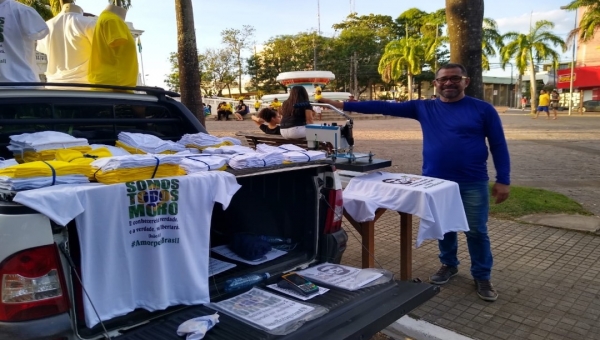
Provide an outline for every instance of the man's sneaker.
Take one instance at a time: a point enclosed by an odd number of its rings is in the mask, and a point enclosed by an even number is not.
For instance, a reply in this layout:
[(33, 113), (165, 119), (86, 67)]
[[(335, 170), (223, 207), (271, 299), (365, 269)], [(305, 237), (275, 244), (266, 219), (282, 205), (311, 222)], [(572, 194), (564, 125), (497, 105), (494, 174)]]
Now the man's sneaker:
[(451, 267), (446, 265), (442, 265), (440, 269), (433, 275), (429, 278), (430, 282), (431, 283), (435, 284), (440, 285), (444, 284), (448, 282), (450, 278), (458, 274), (458, 268), (456, 267)]
[(474, 279), (478, 296), (482, 299), (486, 301), (496, 301), (498, 297), (498, 295), (491, 283), (490, 280), (478, 280)]

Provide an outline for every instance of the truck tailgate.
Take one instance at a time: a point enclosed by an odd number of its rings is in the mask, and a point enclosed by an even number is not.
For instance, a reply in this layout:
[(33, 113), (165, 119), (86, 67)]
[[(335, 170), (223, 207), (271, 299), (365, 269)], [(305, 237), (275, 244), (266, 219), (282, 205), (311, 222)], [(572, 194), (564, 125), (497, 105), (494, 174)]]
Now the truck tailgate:
[[(348, 339), (368, 339), (374, 334), (433, 297), (439, 292), (439, 288), (428, 284), (396, 281), (352, 292), (336, 289), (332, 289), (325, 294), (316, 297), (306, 302), (320, 305), (328, 308), (329, 312), (320, 318), (306, 323), (299, 329), (285, 336), (275, 336), (252, 327), (220, 312), (220, 322), (208, 332), (204, 339), (213, 340), (284, 339), (288, 340), (327, 339), (333, 340)], [(176, 330), (180, 324), (189, 319), (200, 316), (215, 313), (212, 309), (202, 306), (194, 306), (164, 317), (116, 338), (120, 340), (179, 340), (183, 338), (176, 335)]]

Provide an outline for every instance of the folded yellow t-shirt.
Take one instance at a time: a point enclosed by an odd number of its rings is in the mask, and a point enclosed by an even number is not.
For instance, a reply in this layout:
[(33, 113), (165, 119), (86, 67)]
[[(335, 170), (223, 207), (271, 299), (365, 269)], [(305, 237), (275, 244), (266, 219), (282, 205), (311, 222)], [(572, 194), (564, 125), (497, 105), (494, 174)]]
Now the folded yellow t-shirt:
[(108, 184), (123, 183), (133, 181), (150, 179), (155, 178), (182, 176), (186, 174), (184, 170), (180, 168), (180, 166), (176, 164), (162, 164), (157, 167), (156, 166), (133, 168), (129, 168), (107, 171), (98, 170), (94, 171), (92, 178), (101, 183)]
[(91, 166), (83, 164), (76, 164), (60, 161), (33, 161), (35, 162), (30, 162), (7, 167), (0, 170), (0, 176), (5, 176), (13, 178), (47, 177), (53, 176), (52, 167), (54, 170), (56, 176), (71, 175), (79, 174), (88, 176), (90, 172)]
[(19, 163), (24, 163), (38, 161), (47, 161), (54, 160), (56, 152), (63, 150), (73, 150), (81, 152), (86, 153), (93, 149), (89, 146), (77, 146), (79, 147), (74, 147), (63, 149), (57, 149), (45, 150), (38, 152), (30, 151), (26, 151), (22, 153), (13, 153), (15, 160)]

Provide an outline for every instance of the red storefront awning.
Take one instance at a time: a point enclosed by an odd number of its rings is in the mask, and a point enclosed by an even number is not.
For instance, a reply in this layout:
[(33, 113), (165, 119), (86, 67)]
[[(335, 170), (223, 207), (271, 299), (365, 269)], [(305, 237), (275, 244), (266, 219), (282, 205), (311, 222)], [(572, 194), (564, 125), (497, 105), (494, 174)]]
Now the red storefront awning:
[[(576, 67), (574, 70), (574, 78), (573, 85), (575, 89), (587, 88), (600, 87), (600, 66), (594, 66), (592, 67)], [(569, 89), (570, 85), (570, 76), (571, 72), (570, 68), (557, 71), (557, 88), (562, 89)]]

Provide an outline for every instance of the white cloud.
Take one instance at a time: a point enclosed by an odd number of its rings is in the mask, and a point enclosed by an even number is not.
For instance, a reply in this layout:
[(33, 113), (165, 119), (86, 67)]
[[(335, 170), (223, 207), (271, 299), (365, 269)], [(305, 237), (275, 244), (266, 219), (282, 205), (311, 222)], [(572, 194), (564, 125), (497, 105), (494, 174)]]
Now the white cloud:
[(504, 34), (510, 31), (514, 31), (522, 33), (527, 33), (530, 28), (530, 22), (533, 26), (537, 21), (544, 20), (552, 21), (555, 25), (553, 32), (565, 39), (569, 31), (573, 29), (574, 25), (574, 19), (575, 13), (563, 10), (557, 9), (555, 10), (540, 12), (532, 12), (512, 17), (508, 17), (496, 19), (498, 24), (500, 33)]

